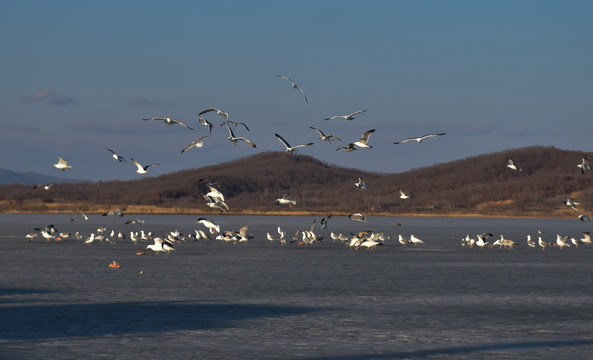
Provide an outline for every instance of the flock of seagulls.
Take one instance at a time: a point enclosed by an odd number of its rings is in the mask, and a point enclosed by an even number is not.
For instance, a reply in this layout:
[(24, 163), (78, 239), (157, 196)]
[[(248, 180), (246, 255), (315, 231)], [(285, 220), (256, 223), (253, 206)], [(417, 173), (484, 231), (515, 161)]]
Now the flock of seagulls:
[[(538, 229), (538, 241), (536, 242), (530, 234), (526, 236), (526, 244), (528, 248), (541, 248), (542, 251), (549, 247), (556, 247), (561, 249), (573, 247), (577, 248), (581, 245), (591, 246), (592, 242), (589, 231), (582, 232), (582, 237), (578, 238), (573, 236), (557, 234), (554, 242), (550, 242), (546, 241), (542, 238), (543, 232)], [(494, 248), (498, 245), (498, 248), (512, 249), (520, 246), (520, 242), (506, 238), (501, 233), (500, 238), (493, 241), (487, 240), (494, 235), (490, 233), (482, 233), (476, 235), (476, 238), (470, 237), (469, 234), (460, 240), (463, 247), (484, 249), (485, 248)]]

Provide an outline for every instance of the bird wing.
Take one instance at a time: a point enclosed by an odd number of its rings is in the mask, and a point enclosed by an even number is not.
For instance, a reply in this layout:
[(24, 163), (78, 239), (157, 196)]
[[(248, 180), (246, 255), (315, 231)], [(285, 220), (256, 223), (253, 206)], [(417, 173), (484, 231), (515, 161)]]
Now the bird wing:
[(216, 111), (220, 111), (219, 109), (213, 108), (208, 108), (204, 110), (199, 113), (198, 115), (202, 115), (209, 112)]
[(116, 155), (117, 155), (113, 150), (106, 147), (106, 151), (107, 150)]
[(149, 164), (143, 167), (145, 168), (142, 168), (146, 171), (147, 169), (151, 167), (161, 165), (158, 163), (151, 163), (153, 164)]
[(228, 122), (224, 122), (224, 124), (227, 128), (229, 132), (229, 137), (234, 138), (235, 138), (235, 136), (232, 130), (228, 125)]
[(189, 129), (190, 130), (195, 130), (184, 123), (180, 121), (176, 120), (171, 119), (173, 120), (171, 120), (172, 123), (176, 123), (181, 125)]
[(300, 144), (292, 147), (295, 148), (304, 147), (309, 146), (315, 144), (311, 142), (312, 143), (302, 144)]
[(285, 79), (289, 81), (294, 85), (296, 85), (294, 81), (288, 77), (280, 75), (275, 75), (278, 77)]
[(307, 103), (308, 103), (308, 100), (306, 95), (303, 89), (297, 85), (295, 84), (294, 86), (301, 91)]
[(253, 142), (246, 138), (242, 137), (238, 137), (237, 139), (245, 141), (247, 144), (254, 148), (258, 148), (257, 147)]
[(192, 147), (202, 147), (203, 145), (203, 140), (210, 136), (203, 136), (199, 138), (186, 146), (181, 152), (182, 153), (186, 151)]
[(62, 165), (67, 165), (67, 161), (60, 157), (58, 157), (58, 163)]
[(290, 144), (282, 137), (279, 134), (275, 133), (275, 135), (283, 144), (287, 149), (291, 148)]
[(131, 161), (137, 166), (138, 170), (145, 170), (143, 166), (135, 160), (136, 159), (131, 158)]
[(370, 109), (364, 109), (366, 110), (362, 110), (354, 112), (348, 115), (347, 116), (347, 117), (351, 117), (358, 114), (368, 111)]
[(310, 126), (310, 128), (316, 130), (319, 134), (322, 137), (326, 136), (325, 135), (322, 131), (312, 126)]
[(361, 135), (360, 141), (366, 143), (373, 132), (374, 134), (375, 129), (370, 129), (372, 130), (367, 131)]
[(439, 133), (437, 134), (427, 134), (420, 137), (420, 140), (422, 140), (426, 138), (439, 136), (446, 135), (446, 133)]
[(395, 142), (393, 143), (395, 144), (401, 144), (412, 140), (416, 140), (416, 138), (408, 138)]
[(346, 116), (340, 115), (334, 115), (336, 116), (332, 116), (324, 119), (325, 120), (329, 120), (342, 117), (345, 118), (346, 118)]

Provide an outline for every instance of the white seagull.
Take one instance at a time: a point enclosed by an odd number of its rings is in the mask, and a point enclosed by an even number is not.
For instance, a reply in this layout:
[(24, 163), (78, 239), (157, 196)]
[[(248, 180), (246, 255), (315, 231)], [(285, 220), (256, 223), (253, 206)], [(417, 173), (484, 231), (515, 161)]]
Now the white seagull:
[(210, 233), (213, 234), (220, 233), (220, 226), (215, 224), (211, 221), (203, 217), (199, 217), (201, 218), (198, 218), (197, 223), (203, 225), (208, 228)]
[(293, 146), (289, 146), (291, 145), (283, 138), (278, 134), (276, 133), (274, 134), (285, 147), (287, 149), (284, 151), (291, 153), (295, 152), (299, 149), (298, 148), (309, 146), (315, 144), (313, 143), (301, 144)]
[(198, 120), (202, 125), (209, 128), (209, 131), (211, 135), (211, 133), (213, 126), (209, 121), (202, 117), (201, 116)]
[(564, 204), (571, 207), (574, 212), (578, 214), (578, 212), (577, 205), (581, 205), (580, 204), (579, 202), (575, 202), (573, 199), (569, 198), (564, 198), (563, 201)]
[(242, 140), (252, 147), (255, 148), (257, 147), (253, 142), (248, 139), (244, 137), (236, 137), (233, 132), (231, 128), (228, 126), (228, 122), (225, 122), (224, 124), (227, 128), (229, 132), (229, 135), (228, 140), (232, 142), (236, 145), (238, 141)]
[(72, 169), (72, 167), (67, 164), (67, 161), (60, 157), (58, 157), (58, 163), (52, 165), (54, 167), (65, 172), (66, 169)]
[(346, 120), (352, 120), (356, 118), (353, 116), (364, 112), (369, 111), (369, 109), (365, 109), (365, 110), (356, 111), (350, 114), (346, 115), (337, 115), (326, 118), (323, 120), (329, 120), (337, 118), (343, 118)]
[(511, 159), (509, 158), (507, 161), (507, 167), (515, 171), (515, 173), (521, 172), (522, 170), (518, 165), (518, 164)]
[(44, 184), (46, 185), (42, 184), (35, 185), (34, 184), (33, 189), (43, 188), (44, 190), (48, 190), (54, 185), (50, 183), (51, 184)]
[(374, 133), (375, 129), (371, 129), (362, 134), (360, 140), (359, 140), (350, 144), (354, 145), (352, 146), (357, 146), (361, 148), (371, 149), (373, 147), (367, 144), (368, 141), (370, 136)]
[(358, 180), (359, 181), (355, 183), (355, 186), (360, 190), (366, 190), (367, 188), (367, 187), (364, 181), (363, 177), (359, 177)]
[(227, 120), (228, 120), (229, 116), (230, 115), (226, 112), (222, 110), (215, 108), (207, 108), (199, 113), (198, 116), (200, 116), (206, 113), (211, 112), (215, 112), (219, 115), (223, 117)]
[(410, 195), (406, 194), (402, 189), (398, 189), (398, 191), (400, 194), (399, 198), (404, 200), (410, 198)]
[(172, 243), (167, 240), (163, 239), (159, 237), (155, 237), (154, 240), (155, 243), (146, 247), (146, 249), (150, 249), (157, 253), (161, 252), (165, 252), (169, 255), (170, 251), (175, 250)]
[(419, 143), (421, 143), (424, 139), (432, 137), (441, 136), (446, 135), (446, 133), (439, 133), (435, 134), (428, 134), (418, 137), (412, 137), (397, 141), (392, 144), (399, 144), (404, 143), (410, 141), (416, 141)]
[(328, 141), (330, 144), (332, 140), (332, 138), (336, 140), (341, 141), (341, 139), (331, 134), (326, 135), (319, 129), (312, 126), (309, 127), (314, 130), (315, 130), (319, 133), (320, 137), (320, 140), (324, 141)]
[(137, 166), (137, 168), (136, 172), (140, 174), (147, 174), (147, 170), (151, 167), (155, 166), (160, 165), (159, 163), (155, 163), (144, 166), (137, 162), (135, 159), (131, 158), (132, 162)]
[(144, 118), (142, 119), (147, 121), (154, 120), (159, 120), (164, 121), (167, 125), (171, 126), (172, 125), (179, 124), (185, 127), (190, 130), (195, 130), (181, 121), (175, 120), (169, 117), (154, 117), (152, 118)]
[(348, 215), (349, 218), (354, 221), (365, 222), (367, 222), (367, 218), (362, 214), (360, 213), (356, 213), (354, 214)]
[(204, 146), (203, 140), (210, 136), (203, 136), (195, 140), (186, 146), (181, 150), (181, 154), (182, 153), (188, 150), (193, 147), (200, 148)]
[(291, 84), (292, 88), (300, 90), (304, 97), (307, 103), (308, 103), (308, 100), (306, 95), (302, 88), (297, 85), (293, 80), (288, 77), (280, 75), (276, 75), (276, 76), (287, 80), (291, 82)]
[(582, 157), (582, 159), (581, 164), (578, 164), (577, 167), (581, 168), (582, 174), (585, 174), (585, 171), (590, 170), (591, 170), (591, 166), (589, 165), (588, 158), (586, 157)]
[(122, 156), (118, 155), (115, 151), (111, 149), (106, 147), (106, 151), (107, 150), (112, 153), (112, 156), (116, 161), (121, 162), (127, 162)]
[(285, 206), (292, 207), (296, 206), (296, 200), (291, 200), (289, 195), (288, 194), (284, 194), (282, 198), (280, 198), (276, 199), (275, 204), (281, 206)]

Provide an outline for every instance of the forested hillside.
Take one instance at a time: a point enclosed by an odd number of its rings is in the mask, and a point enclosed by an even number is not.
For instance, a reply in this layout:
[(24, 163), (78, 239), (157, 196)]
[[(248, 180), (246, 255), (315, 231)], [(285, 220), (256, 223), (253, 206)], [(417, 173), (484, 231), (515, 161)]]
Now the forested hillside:
[[(367, 173), (360, 170), (337, 167), (319, 161), (311, 157), (281, 152), (268, 152), (217, 165), (131, 181), (111, 181), (88, 184), (56, 184), (48, 190), (42, 190), (23, 185), (0, 185), (0, 211), (101, 211), (106, 208), (135, 206), (139, 211), (166, 212), (173, 208), (177, 212), (211, 212), (202, 196), (209, 190), (200, 179), (206, 179), (220, 184), (231, 213), (270, 212), (281, 210), (289, 212), (308, 211), (322, 214), (359, 212), (389, 214), (478, 214), (498, 216), (506, 215), (575, 216), (574, 212), (561, 201), (566, 197), (571, 197), (580, 202), (579, 212), (588, 213), (593, 203), (593, 172), (582, 173), (577, 166), (586, 153), (536, 146), (477, 156), (396, 174)], [(294, 208), (279, 208), (274, 201), (286, 193), (298, 202)], [(507, 167), (507, 158), (514, 159), (523, 170), (517, 173)], [(368, 190), (358, 190), (354, 184), (360, 175), (364, 178)], [(398, 188), (411, 195), (408, 199), (401, 199)]]

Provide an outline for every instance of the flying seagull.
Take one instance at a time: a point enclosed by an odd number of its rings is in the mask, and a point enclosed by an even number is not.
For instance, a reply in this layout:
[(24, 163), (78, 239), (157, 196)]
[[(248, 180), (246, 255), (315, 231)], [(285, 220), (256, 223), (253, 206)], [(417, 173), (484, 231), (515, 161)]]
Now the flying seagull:
[(194, 141), (189, 144), (182, 149), (181, 152), (182, 153), (188, 150), (193, 147), (199, 148), (203, 147), (203, 140), (210, 136), (203, 136)]
[(72, 169), (72, 167), (67, 164), (67, 161), (60, 157), (58, 157), (58, 163), (52, 165), (54, 167), (61, 170), (65, 172), (66, 169)]
[(244, 141), (252, 147), (255, 148), (257, 147), (253, 142), (246, 138), (242, 137), (236, 137), (233, 132), (231, 128), (229, 127), (227, 122), (224, 123), (224, 124), (227, 128), (229, 132), (229, 135), (228, 140), (232, 142), (236, 145), (238, 141), (242, 140)]
[(375, 129), (371, 129), (362, 134), (361, 138), (357, 141), (352, 143), (352, 144), (361, 148), (371, 149), (373, 147), (367, 144), (368, 141), (370, 136), (374, 133)]
[(563, 201), (564, 204), (571, 207), (574, 212), (578, 214), (578, 212), (577, 205), (581, 205), (580, 204), (579, 202), (575, 202), (573, 199), (569, 198), (564, 198)]
[(102, 216), (115, 215), (121, 217), (123, 217), (125, 212), (126, 208), (121, 208), (113, 210), (103, 213)]
[(127, 162), (123, 157), (119, 155), (114, 151), (113, 150), (106, 147), (106, 151), (107, 150), (112, 153), (112, 156), (116, 161), (121, 162)]
[(209, 121), (202, 117), (201, 116), (198, 120), (202, 125), (207, 127), (209, 128), (210, 136), (213, 127), (212, 123), (209, 122)]
[(581, 164), (578, 164), (577, 167), (581, 168), (582, 174), (585, 174), (585, 171), (590, 170), (591, 170), (591, 166), (589, 165), (588, 158), (586, 157), (582, 157), (582, 159)]
[(351, 143), (347, 145), (349, 146), (345, 146), (337, 148), (336, 151), (343, 150), (345, 152), (350, 152), (356, 150), (358, 150), (354, 147), (354, 143)]
[(509, 158), (507, 161), (507, 167), (515, 171), (515, 173), (521, 172), (522, 170), (518, 165), (518, 164), (511, 159)]
[(215, 112), (219, 115), (223, 116), (227, 121), (229, 117), (229, 114), (226, 112), (222, 110), (215, 108), (207, 108), (199, 113), (198, 116), (200, 116), (206, 113), (211, 112)]
[(309, 127), (314, 130), (315, 130), (319, 133), (320, 137), (320, 140), (324, 141), (328, 141), (330, 144), (332, 140), (332, 138), (336, 140), (341, 141), (341, 139), (331, 134), (326, 135), (319, 129), (312, 126)]
[(337, 118), (343, 118), (346, 120), (352, 120), (356, 118), (353, 116), (367, 111), (370, 109), (366, 109), (364, 110), (357, 111), (347, 115), (337, 115), (326, 118), (323, 120), (329, 120)]
[(142, 119), (147, 121), (154, 120), (159, 120), (163, 121), (168, 125), (172, 125), (179, 124), (185, 127), (190, 130), (195, 130), (184, 123), (180, 121), (172, 119), (173, 118), (167, 117), (154, 117), (152, 118), (144, 118)]
[(394, 142), (393, 144), (399, 144), (404, 143), (410, 141), (416, 141), (419, 143), (421, 143), (424, 139), (432, 137), (441, 136), (446, 135), (446, 133), (438, 133), (436, 134), (428, 134), (418, 137), (412, 137), (404, 139), (403, 140)]
[(222, 124), (219, 125), (222, 126), (225, 124), (230, 124), (234, 126), (241, 125), (243, 125), (247, 131), (250, 131), (246, 124), (242, 122), (238, 122), (230, 120), (225, 120), (227, 121), (223, 121)]
[(366, 190), (367, 188), (367, 187), (364, 181), (363, 177), (359, 177), (358, 180), (359, 181), (355, 183), (355, 186), (360, 190)]
[(354, 214), (348, 215), (349, 218), (354, 221), (365, 222), (367, 222), (367, 218), (362, 214), (360, 213), (356, 213)]
[(279, 140), (281, 142), (282, 142), (286, 149), (285, 151), (291, 153), (295, 152), (299, 149), (298, 148), (309, 146), (314, 144), (312, 143), (302, 144), (293, 146), (289, 146), (291, 145), (283, 138), (278, 134), (276, 132), (275, 135)]
[(136, 172), (140, 174), (147, 174), (147, 171), (150, 167), (160, 165), (159, 163), (155, 163), (144, 166), (142, 165), (132, 158), (131, 157), (132, 162), (137, 166), (137, 168)]
[(293, 80), (288, 77), (280, 75), (276, 75), (276, 76), (287, 80), (291, 82), (291, 84), (292, 88), (297, 89), (301, 91), (307, 103), (308, 103), (308, 100), (306, 95), (302, 88), (297, 85)]
[(53, 185), (52, 183), (48, 184), (41, 184), (35, 185), (34, 184), (33, 189), (37, 189), (42, 188), (45, 190), (49, 190)]
[(400, 195), (399, 197), (404, 200), (410, 198), (410, 195), (406, 194), (402, 189), (398, 189), (398, 191)]

